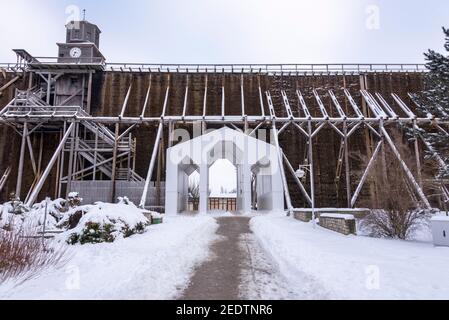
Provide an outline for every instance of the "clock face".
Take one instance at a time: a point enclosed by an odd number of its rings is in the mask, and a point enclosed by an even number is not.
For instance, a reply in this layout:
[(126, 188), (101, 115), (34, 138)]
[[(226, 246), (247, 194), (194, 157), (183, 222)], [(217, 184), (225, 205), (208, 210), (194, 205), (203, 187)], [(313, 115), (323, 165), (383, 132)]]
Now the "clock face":
[(77, 47), (75, 47), (70, 50), (70, 56), (73, 58), (80, 58), (82, 53), (81, 49)]

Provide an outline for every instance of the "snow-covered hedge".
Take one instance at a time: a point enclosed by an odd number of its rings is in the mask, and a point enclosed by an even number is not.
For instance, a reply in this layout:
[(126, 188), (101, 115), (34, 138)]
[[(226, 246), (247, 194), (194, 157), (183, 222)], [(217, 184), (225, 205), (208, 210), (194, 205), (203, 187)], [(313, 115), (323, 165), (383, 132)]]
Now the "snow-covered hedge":
[(143, 233), (147, 226), (152, 223), (146, 218), (141, 210), (131, 203), (126, 204), (122, 202), (118, 204), (98, 203), (94, 205), (75, 208), (69, 211), (59, 225), (62, 226), (67, 226), (71, 218), (76, 215), (80, 218), (76, 227), (65, 232), (62, 236), (69, 244), (77, 244), (113, 242), (118, 239), (130, 237), (135, 234)]
[[(162, 218), (158, 213), (144, 212), (126, 198), (119, 198), (119, 204), (97, 203), (93, 205), (80, 206), (82, 199), (75, 193), (71, 193), (67, 200), (59, 199), (52, 201), (44, 201), (28, 209), (19, 201), (12, 201), (0, 206), (0, 229), (7, 231), (19, 231), (25, 229), (29, 232), (35, 234), (43, 229), (44, 222), (46, 230), (59, 230), (63, 233), (57, 238), (70, 244), (78, 244), (112, 242), (117, 239), (130, 237), (132, 235), (144, 232), (147, 226), (151, 224), (152, 216)], [(47, 217), (44, 216), (47, 209)]]
[[(8, 202), (0, 206), (0, 229), (9, 231), (16, 230), (26, 229), (30, 231), (34, 231), (37, 229), (41, 229), (45, 221), (47, 230), (56, 228), (58, 222), (63, 216), (64, 207), (66, 202), (64, 199), (58, 199), (53, 201), (43, 201), (40, 203), (34, 205), (31, 209), (26, 207), (19, 201)], [(47, 207), (47, 217), (45, 220), (45, 211)]]

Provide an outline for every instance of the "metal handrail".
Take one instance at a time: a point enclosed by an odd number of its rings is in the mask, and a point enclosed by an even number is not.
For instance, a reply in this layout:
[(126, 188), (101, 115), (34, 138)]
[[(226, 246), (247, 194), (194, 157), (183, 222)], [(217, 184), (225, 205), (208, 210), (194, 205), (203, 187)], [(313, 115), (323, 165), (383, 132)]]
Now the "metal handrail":
[(78, 58), (66, 57), (35, 57), (36, 61), (28, 64), (36, 65), (43, 64), (58, 64), (56, 63), (65, 64), (96, 64), (105, 65), (106, 61), (103, 57), (82, 57)]
[(337, 73), (344, 72), (348, 73), (352, 72), (356, 73), (365, 72), (422, 72), (427, 71), (425, 64), (393, 64), (389, 63), (385, 64), (378, 63), (370, 64), (360, 64), (356, 63), (352, 64), (157, 64), (135, 63), (106, 63), (106, 71), (139, 72), (171, 72), (194, 73), (266, 73), (270, 74), (281, 73), (291, 73), (295, 74), (308, 73)]
[[(106, 71), (139, 72), (161, 72), (166, 73), (170, 72), (193, 73), (254, 73), (277, 74), (281, 73), (285, 74), (336, 73), (352, 73), (375, 72), (424, 72), (428, 71), (425, 64), (399, 63), (344, 63), (340, 64), (336, 63), (332, 64), (162, 64), (140, 63), (106, 63), (103, 58), (88, 58), (87, 62), (80, 62), (80, 59), (73, 59), (73, 64), (82, 64), (87, 63), (104, 65)], [(0, 63), (0, 67), (8, 71), (21, 71), (26, 70), (27, 64), (7, 63)], [(55, 57), (37, 57), (40, 63), (57, 63), (62, 59)], [(64, 58), (64, 63), (71, 63), (69, 58)]]

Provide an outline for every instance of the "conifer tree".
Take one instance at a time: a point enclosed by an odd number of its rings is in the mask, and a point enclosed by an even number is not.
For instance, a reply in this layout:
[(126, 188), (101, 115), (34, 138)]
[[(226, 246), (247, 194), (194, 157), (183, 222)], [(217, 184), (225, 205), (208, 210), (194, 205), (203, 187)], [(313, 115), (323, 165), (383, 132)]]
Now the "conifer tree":
[[(425, 77), (425, 91), (415, 96), (418, 106), (418, 112), (427, 117), (433, 117), (441, 119), (443, 121), (449, 121), (449, 29), (443, 28), (445, 36), (445, 47), (447, 55), (442, 54), (433, 50), (429, 50), (425, 55), (427, 63), (426, 66), (429, 71)], [(440, 127), (441, 129), (433, 131), (421, 131), (420, 134), (442, 158), (446, 163), (446, 168), (441, 168), (440, 173), (440, 177), (449, 177), (449, 129)]]

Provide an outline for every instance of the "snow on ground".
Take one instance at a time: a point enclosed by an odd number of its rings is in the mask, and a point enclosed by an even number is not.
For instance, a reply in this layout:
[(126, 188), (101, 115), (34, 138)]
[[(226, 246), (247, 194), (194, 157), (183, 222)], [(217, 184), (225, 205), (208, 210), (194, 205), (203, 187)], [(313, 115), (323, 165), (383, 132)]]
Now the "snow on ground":
[(251, 228), (264, 248), (276, 261), (282, 274), (293, 289), (301, 289), (304, 285), (304, 277), (315, 283), (316, 290), (309, 291), (308, 299), (318, 299), (322, 294), (331, 299), (449, 299), (449, 248), (435, 247), (430, 242), (404, 241), (371, 238), (360, 236), (346, 236), (318, 227), (314, 230), (311, 223), (307, 224), (286, 217), (282, 214), (272, 214), (252, 218)]
[(240, 240), (241, 249), (247, 254), (248, 259), (244, 261), (240, 277), (241, 279), (240, 290), (240, 298), (246, 300), (294, 300), (307, 299), (312, 295), (317, 298), (325, 299), (326, 295), (323, 289), (312, 279), (302, 274), (301, 282), (301, 286), (291, 286), (287, 278), (282, 275), (277, 264), (270, 254), (263, 249), (254, 234), (243, 234)]
[(68, 247), (68, 253), (71, 258), (66, 266), (58, 270), (49, 270), (37, 278), (26, 282), (16, 287), (9, 283), (0, 285), (0, 299), (86, 299), (90, 300), (105, 299), (175, 299), (187, 285), (194, 268), (205, 260), (209, 254), (209, 243), (215, 239), (217, 225), (214, 219), (206, 216), (194, 217), (165, 217), (164, 224), (151, 226), (146, 233), (119, 240), (113, 244), (79, 245)]

